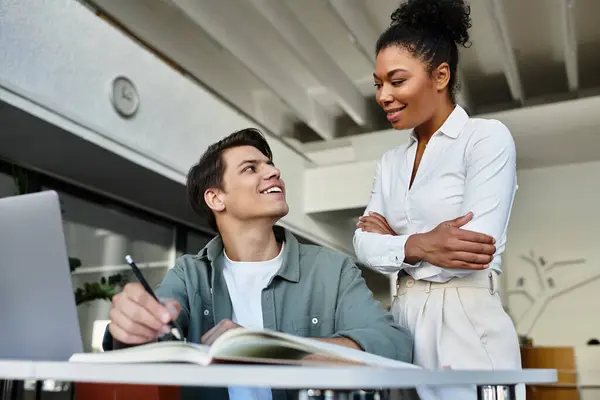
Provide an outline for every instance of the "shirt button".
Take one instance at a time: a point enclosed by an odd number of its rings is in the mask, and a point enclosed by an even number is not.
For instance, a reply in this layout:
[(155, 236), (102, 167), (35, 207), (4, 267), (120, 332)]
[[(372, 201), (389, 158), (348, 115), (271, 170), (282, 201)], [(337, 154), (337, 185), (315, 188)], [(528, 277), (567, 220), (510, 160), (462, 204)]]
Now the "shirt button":
[(318, 319), (316, 318), (312, 318), (312, 324), (317, 324), (318, 323)]
[(207, 309), (204, 310), (204, 315), (207, 316), (210, 314), (210, 311)]
[(414, 284), (414, 279), (407, 279), (406, 282), (406, 286), (408, 287), (412, 287)]

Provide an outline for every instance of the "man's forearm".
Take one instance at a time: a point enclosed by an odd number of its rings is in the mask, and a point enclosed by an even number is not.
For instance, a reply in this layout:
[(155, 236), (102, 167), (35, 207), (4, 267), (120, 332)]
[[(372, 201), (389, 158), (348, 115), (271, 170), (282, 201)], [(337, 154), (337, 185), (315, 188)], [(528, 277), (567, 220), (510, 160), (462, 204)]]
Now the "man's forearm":
[(359, 350), (364, 350), (353, 340), (348, 338), (342, 337), (339, 337), (335, 338), (312, 338), (312, 339), (325, 342), (342, 346)]
[[(338, 337), (336, 338), (311, 338), (311, 339), (328, 343), (333, 344), (339, 345), (345, 347), (359, 350), (364, 351), (356, 342), (351, 339), (343, 337)], [(315, 362), (330, 362), (338, 360), (336, 357), (332, 357), (324, 354), (312, 354), (304, 358), (305, 360)]]

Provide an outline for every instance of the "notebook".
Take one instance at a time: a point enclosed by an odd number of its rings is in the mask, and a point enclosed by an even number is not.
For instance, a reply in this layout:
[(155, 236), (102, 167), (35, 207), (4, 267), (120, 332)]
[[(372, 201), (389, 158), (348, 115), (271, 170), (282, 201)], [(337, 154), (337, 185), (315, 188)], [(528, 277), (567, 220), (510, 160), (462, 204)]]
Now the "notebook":
[(70, 357), (69, 362), (96, 363), (190, 363), (206, 366), (211, 364), (234, 363), (303, 365), (304, 364), (333, 364), (364, 365), (376, 367), (414, 369), (420, 367), (410, 364), (379, 356), (362, 351), (312, 339), (294, 336), (285, 333), (262, 329), (236, 328), (223, 333), (211, 346), (181, 341), (163, 341), (99, 353), (76, 353)]

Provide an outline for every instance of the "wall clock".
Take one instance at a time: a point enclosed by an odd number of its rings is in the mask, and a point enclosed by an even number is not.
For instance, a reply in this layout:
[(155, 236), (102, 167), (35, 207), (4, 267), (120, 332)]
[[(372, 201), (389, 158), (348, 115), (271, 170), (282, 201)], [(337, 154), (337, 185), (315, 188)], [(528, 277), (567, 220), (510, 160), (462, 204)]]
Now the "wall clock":
[(127, 77), (119, 76), (112, 81), (111, 101), (117, 113), (126, 118), (131, 118), (136, 114), (139, 107), (140, 99), (135, 85)]

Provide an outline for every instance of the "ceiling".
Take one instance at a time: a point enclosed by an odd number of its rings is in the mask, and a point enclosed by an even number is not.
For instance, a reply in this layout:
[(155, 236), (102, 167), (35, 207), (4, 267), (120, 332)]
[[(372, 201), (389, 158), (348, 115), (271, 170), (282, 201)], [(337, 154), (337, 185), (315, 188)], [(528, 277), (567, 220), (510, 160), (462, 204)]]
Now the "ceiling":
[[(373, 98), (374, 44), (378, 36), (389, 24), (389, 16), (400, 2), (396, 0), (149, 0), (142, 1), (94, 0), (86, 2), (98, 15), (133, 37), (183, 74), (209, 89), (217, 96), (319, 165), (318, 151), (346, 145), (345, 140), (390, 128)], [(475, 115), (510, 116), (508, 125), (516, 139), (522, 167), (529, 168), (578, 161), (578, 151), (562, 152), (577, 137), (577, 148), (587, 148), (586, 159), (600, 159), (600, 120), (594, 114), (583, 119), (573, 101), (600, 95), (600, 24), (596, 23), (600, 12), (600, 0), (472, 0), (471, 47), (461, 50), (460, 78), (463, 86), (457, 101)], [(552, 104), (570, 105), (556, 108), (554, 113), (539, 113), (539, 107)], [(529, 121), (525, 124), (509, 124), (516, 119)], [(557, 120), (564, 129), (557, 132)], [(357, 161), (341, 157), (340, 162)], [(547, 138), (539, 133), (550, 132)]]

